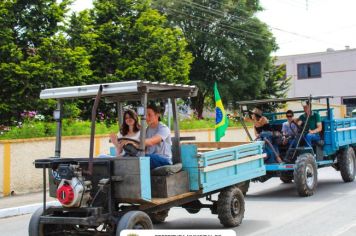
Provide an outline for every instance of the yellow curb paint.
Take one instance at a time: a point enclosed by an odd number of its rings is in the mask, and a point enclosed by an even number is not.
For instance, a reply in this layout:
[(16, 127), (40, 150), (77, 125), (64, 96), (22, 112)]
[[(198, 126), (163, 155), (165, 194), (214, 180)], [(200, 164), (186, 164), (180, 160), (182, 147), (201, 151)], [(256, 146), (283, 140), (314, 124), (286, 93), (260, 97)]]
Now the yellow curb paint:
[(95, 149), (94, 154), (95, 152), (95, 157), (99, 155), (100, 153), (100, 138), (95, 138)]
[(11, 192), (10, 187), (10, 176), (11, 162), (10, 145), (12, 144), (8, 143), (5, 143), (4, 146), (4, 151), (3, 170), (3, 195), (5, 196), (9, 196)]

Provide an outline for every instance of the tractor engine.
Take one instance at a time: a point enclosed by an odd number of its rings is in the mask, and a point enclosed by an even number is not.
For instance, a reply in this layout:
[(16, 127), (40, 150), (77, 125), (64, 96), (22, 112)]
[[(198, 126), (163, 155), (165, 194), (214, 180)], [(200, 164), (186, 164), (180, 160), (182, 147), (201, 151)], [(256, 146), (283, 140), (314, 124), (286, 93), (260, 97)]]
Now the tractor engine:
[(91, 181), (86, 181), (82, 174), (82, 169), (77, 165), (73, 165), (71, 164), (67, 165), (63, 164), (58, 166), (57, 173), (60, 178), (60, 182), (57, 189), (56, 194), (57, 198), (61, 204), (65, 207), (83, 207), (88, 205), (88, 202), (91, 198), (90, 194), (91, 186)]

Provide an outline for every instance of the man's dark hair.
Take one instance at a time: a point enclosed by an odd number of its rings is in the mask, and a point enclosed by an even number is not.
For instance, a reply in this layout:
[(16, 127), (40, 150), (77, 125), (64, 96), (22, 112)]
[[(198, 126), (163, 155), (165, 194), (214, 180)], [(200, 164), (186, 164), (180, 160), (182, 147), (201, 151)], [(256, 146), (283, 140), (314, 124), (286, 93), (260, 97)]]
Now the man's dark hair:
[[(160, 115), (161, 113), (160, 112), (160, 108), (153, 103), (149, 104), (147, 107), (147, 109), (150, 109), (154, 111), (154, 113)], [(159, 116), (158, 120), (161, 121), (161, 117)]]
[(286, 113), (286, 115), (291, 114), (293, 116), (294, 116), (294, 112), (291, 110), (287, 110)]

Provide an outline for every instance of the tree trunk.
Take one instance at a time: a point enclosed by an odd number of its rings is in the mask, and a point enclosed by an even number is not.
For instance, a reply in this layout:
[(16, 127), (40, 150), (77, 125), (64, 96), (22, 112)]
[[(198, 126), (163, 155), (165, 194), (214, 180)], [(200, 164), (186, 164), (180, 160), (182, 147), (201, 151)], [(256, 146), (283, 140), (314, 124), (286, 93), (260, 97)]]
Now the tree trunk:
[(204, 107), (205, 93), (203, 93), (199, 91), (197, 97), (193, 98), (192, 101), (192, 106), (196, 113), (198, 119), (203, 119), (203, 111)]

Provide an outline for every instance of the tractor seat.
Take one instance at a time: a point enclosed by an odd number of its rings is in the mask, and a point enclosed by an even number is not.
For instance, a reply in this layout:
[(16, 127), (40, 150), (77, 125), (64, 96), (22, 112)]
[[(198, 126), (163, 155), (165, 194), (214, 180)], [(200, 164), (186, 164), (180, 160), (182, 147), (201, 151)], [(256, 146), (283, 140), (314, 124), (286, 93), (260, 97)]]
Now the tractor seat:
[(171, 165), (167, 165), (158, 167), (151, 170), (151, 176), (167, 176), (172, 175), (176, 173), (177, 173), (182, 170), (182, 163), (178, 163)]

